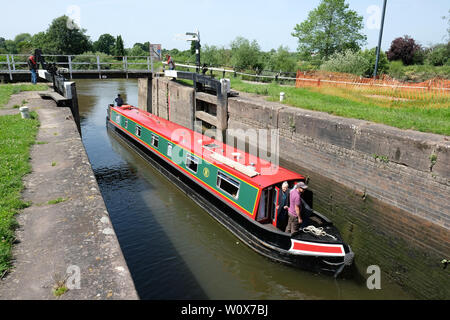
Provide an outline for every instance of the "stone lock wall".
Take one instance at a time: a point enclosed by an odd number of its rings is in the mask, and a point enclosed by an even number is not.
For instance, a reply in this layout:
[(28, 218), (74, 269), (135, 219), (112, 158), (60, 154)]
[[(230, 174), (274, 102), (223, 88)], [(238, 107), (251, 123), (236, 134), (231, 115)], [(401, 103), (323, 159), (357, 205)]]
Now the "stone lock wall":
[(448, 275), (440, 264), (441, 259), (446, 258), (450, 252), (450, 137), (394, 128), (361, 120), (343, 118), (323, 113), (296, 108), (277, 103), (268, 102), (260, 98), (243, 96), (228, 99), (229, 122), (227, 126), (231, 129), (279, 129), (279, 154), (281, 164), (310, 178), (310, 185), (314, 193), (314, 208), (331, 218), (356, 253), (356, 264), (363, 275), (368, 265), (377, 264), (393, 280), (411, 291), (418, 297), (442, 299), (450, 295)]
[(194, 100), (194, 89), (190, 87), (184, 86), (172, 81), (170, 81), (166, 78), (161, 77), (159, 78), (154, 78), (152, 82), (152, 113), (162, 118), (167, 119), (188, 128), (192, 129), (194, 124), (195, 103)]

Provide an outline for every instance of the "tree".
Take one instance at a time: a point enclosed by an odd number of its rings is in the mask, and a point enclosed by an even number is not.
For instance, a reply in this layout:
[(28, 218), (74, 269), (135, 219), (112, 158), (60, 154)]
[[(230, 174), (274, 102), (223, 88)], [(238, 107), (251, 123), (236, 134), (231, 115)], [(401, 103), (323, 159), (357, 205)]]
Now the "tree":
[(215, 46), (208, 46), (207, 44), (203, 47), (201, 59), (202, 61), (200, 62), (204, 63), (209, 66), (220, 66), (221, 64), (219, 52), (218, 48)]
[(90, 50), (92, 47), (89, 37), (85, 34), (86, 30), (73, 27), (74, 22), (69, 19), (70, 18), (65, 15), (58, 18), (54, 19), (46, 33), (46, 42), (47, 40), (46, 51), (44, 53), (69, 55), (70, 54), (75, 55), (83, 53)]
[(18, 52), (24, 54), (28, 54), (32, 52), (33, 50), (32, 40), (32, 36), (28, 33), (22, 33), (17, 35), (14, 39), (17, 49)]
[(422, 50), (420, 45), (415, 42), (415, 40), (407, 35), (403, 36), (405, 37), (400, 37), (393, 40), (391, 44), (390, 48), (387, 52), (387, 57), (389, 61), (400, 60), (402, 61), (404, 65), (410, 65), (416, 62), (415, 58), (420, 51)]
[(151, 42), (147, 41), (143, 43), (141, 47), (141, 48), (149, 54), (146, 55), (150, 55), (150, 43)]
[(15, 42), (16, 41), (10, 40), (5, 40), (4, 44), (5, 46), (5, 51), (10, 54), (17, 54), (18, 52), (17, 46)]
[(237, 37), (231, 44), (231, 49), (232, 55), (231, 62), (237, 70), (242, 70), (249, 69), (262, 71), (263, 67), (263, 63), (260, 59), (260, 49), (259, 45), (255, 39), (250, 44), (250, 41), (242, 37)]
[(149, 48), (150, 44), (147, 40), (147, 42), (141, 43), (135, 43), (133, 46), (133, 48), (137, 46), (141, 48), (142, 50), (143, 51), (148, 53), (144, 55), (149, 55), (149, 50), (150, 50)]
[(49, 45), (47, 40), (47, 36), (46, 32), (40, 32), (35, 34), (34, 34), (31, 41), (33, 48), (37, 48), (41, 49), (44, 53), (46, 53), (50, 52)]
[(105, 53), (109, 55), (112, 54), (115, 46), (116, 40), (112, 35), (105, 33), (107, 34), (102, 34), (98, 39), (98, 40), (93, 43), (93, 50), (96, 52), (101, 52)]
[(136, 44), (132, 47), (134, 48), (129, 49), (127, 55), (132, 56), (147, 56), (149, 55), (149, 51), (144, 51), (140, 45), (138, 44)]
[(307, 19), (300, 24), (297, 24), (292, 35), (298, 39), (299, 46), (298, 50), (302, 57), (306, 58), (317, 54), (322, 58), (327, 58), (335, 52), (347, 49), (358, 50), (362, 45), (366, 43), (366, 36), (361, 33), (363, 26), (363, 17), (358, 15), (355, 11), (349, 9), (349, 5), (345, 3), (345, 0), (322, 0), (318, 7), (310, 12)]
[(150, 54), (149, 47), (150, 43), (148, 41), (144, 43), (135, 43), (132, 48), (126, 50), (128, 56), (149, 56)]
[(276, 50), (272, 48), (270, 51), (266, 52), (262, 52), (261, 57), (262, 62), (267, 69), (270, 70), (275, 70), (274, 64), (275, 60), (274, 57), (277, 53), (277, 51)]
[(0, 37), (0, 38), (0, 53), (6, 53), (6, 43), (5, 45), (6, 39), (2, 37)]
[(439, 44), (432, 47), (427, 54), (426, 60), (428, 64), (436, 66), (441, 66), (447, 64), (450, 60), (450, 42), (446, 44)]
[(268, 68), (273, 71), (291, 72), (295, 72), (297, 69), (297, 65), (296, 58), (289, 51), (288, 47), (280, 46), (277, 51), (273, 50), (270, 53), (269, 59), (267, 65)]
[(32, 38), (30, 34), (28, 33), (23, 33), (16, 35), (16, 37), (14, 39), (15, 42), (18, 43), (22, 42), (23, 41), (31, 41), (31, 37)]
[(124, 45), (121, 35), (119, 35), (118, 37), (117, 35), (114, 51), (114, 55), (117, 57), (125, 56), (125, 52)]

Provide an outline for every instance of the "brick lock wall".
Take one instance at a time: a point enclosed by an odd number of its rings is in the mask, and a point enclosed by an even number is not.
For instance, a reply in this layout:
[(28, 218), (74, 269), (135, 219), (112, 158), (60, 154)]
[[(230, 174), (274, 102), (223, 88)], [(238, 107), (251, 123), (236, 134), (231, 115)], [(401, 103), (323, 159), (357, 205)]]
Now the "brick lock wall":
[[(310, 178), (310, 185), (314, 193), (314, 208), (330, 217), (335, 223), (356, 254), (356, 265), (363, 276), (368, 265), (377, 264), (389, 278), (409, 290), (417, 297), (443, 299), (450, 295), (448, 274), (439, 263), (450, 254), (450, 223), (449, 148), (448, 137), (393, 128), (360, 120), (341, 118), (318, 112), (308, 111), (258, 99), (238, 97), (228, 99), (229, 119), (229, 129), (267, 129), (278, 128), (281, 164)], [(437, 154), (437, 162), (431, 167), (431, 154)]]

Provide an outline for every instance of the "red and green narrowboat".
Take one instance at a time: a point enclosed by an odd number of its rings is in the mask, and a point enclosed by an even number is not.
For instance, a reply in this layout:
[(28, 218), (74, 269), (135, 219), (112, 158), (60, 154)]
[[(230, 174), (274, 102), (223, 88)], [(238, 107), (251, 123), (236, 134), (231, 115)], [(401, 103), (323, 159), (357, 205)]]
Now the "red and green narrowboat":
[[(209, 213), (213, 217), (243, 242), (259, 253), (273, 260), (295, 266), (305, 270), (321, 273), (332, 273), (335, 277), (347, 266), (352, 264), (354, 254), (349, 246), (345, 244), (339, 232), (329, 219), (312, 209), (312, 192), (308, 191), (302, 210), (309, 211), (308, 226), (292, 234), (287, 233), (277, 228), (277, 212), (276, 208), (283, 182), (287, 181), (290, 189), (299, 181), (305, 181), (305, 177), (301, 175), (244, 152), (214, 139), (129, 105), (118, 107), (108, 106), (107, 127), (123, 139), (139, 154), (145, 158)], [(274, 174), (260, 174), (272, 170)]]

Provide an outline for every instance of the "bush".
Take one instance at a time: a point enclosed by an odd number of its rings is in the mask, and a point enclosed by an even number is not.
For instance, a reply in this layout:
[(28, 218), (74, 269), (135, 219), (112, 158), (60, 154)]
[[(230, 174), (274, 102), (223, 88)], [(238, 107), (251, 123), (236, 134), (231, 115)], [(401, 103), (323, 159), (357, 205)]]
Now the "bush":
[(310, 61), (299, 60), (297, 64), (297, 68), (301, 71), (314, 71), (319, 69), (320, 67), (320, 63), (314, 63)]
[(347, 50), (341, 53), (339, 52), (334, 53), (330, 58), (321, 65), (320, 70), (335, 72), (348, 73), (354, 74), (360, 76), (365, 75), (370, 68), (370, 63), (364, 56), (361, 52), (356, 52), (352, 50)]
[(417, 44), (414, 39), (406, 35), (407, 36), (397, 38), (392, 41), (390, 48), (387, 53), (387, 57), (390, 61), (401, 60), (404, 65), (410, 65), (416, 62), (420, 57), (421, 46)]
[(401, 61), (391, 61), (389, 68), (389, 76), (396, 79), (403, 81), (416, 82), (422, 82), (434, 78), (450, 79), (450, 65), (439, 66), (425, 65), (416, 65), (404, 66)]
[[(373, 49), (367, 49), (362, 52), (361, 53), (362, 57), (367, 60), (368, 64), (368, 67), (363, 74), (364, 76), (368, 77), (372, 77), (374, 72), (376, 59), (376, 48), (371, 48)], [(380, 51), (379, 61), (378, 62), (377, 75), (380, 75), (388, 72), (389, 68), (389, 62), (387, 58), (386, 53), (382, 51)]]
[(450, 42), (447, 44), (443, 44), (437, 45), (431, 48), (428, 53), (426, 57), (426, 62), (431, 65), (436, 66), (442, 66), (448, 63), (450, 63)]
[(400, 60), (396, 60), (398, 61), (391, 61), (389, 65), (389, 71), (388, 73), (390, 77), (397, 79), (403, 79), (404, 77), (404, 66), (402, 61)]

